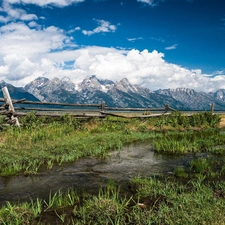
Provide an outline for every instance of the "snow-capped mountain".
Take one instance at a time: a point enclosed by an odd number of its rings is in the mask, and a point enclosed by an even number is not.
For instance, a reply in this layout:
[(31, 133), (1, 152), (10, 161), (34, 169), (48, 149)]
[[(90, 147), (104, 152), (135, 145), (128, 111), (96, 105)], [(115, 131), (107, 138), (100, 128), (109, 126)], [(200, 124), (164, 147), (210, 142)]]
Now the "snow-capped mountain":
[(219, 89), (221, 90), (217, 90), (215, 93), (211, 92), (210, 93), (209, 92), (210, 96), (212, 96), (212, 97), (225, 102), (225, 89)]
[(210, 110), (211, 103), (215, 103), (215, 110), (225, 110), (225, 90), (219, 90), (214, 93), (197, 92), (192, 89), (184, 88), (168, 89), (153, 91), (138, 85), (132, 85), (126, 77), (118, 82), (114, 82), (110, 80), (105, 80), (99, 79), (94, 75), (91, 76), (87, 77), (80, 83), (76, 84), (70, 81), (70, 79), (66, 77), (62, 79), (55, 78), (51, 80), (43, 77), (38, 78), (26, 85), (22, 90), (31, 94), (41, 101), (50, 102), (84, 103), (96, 103), (98, 104), (104, 100), (107, 106), (116, 107), (142, 107), (153, 108), (164, 107), (165, 104), (169, 104), (173, 108), (180, 110)]
[(209, 94), (202, 92), (196, 92), (195, 90), (186, 88), (178, 88), (174, 89), (169, 89), (159, 90), (155, 92), (162, 95), (170, 96), (178, 101), (182, 102), (186, 105), (193, 110), (209, 109), (211, 104), (214, 103), (216, 106), (218, 110), (224, 108), (224, 101), (215, 97), (208, 93)]
[(90, 91), (94, 91), (96, 90), (101, 91), (107, 93), (107, 92), (114, 84), (114, 82), (109, 80), (104, 80), (98, 79), (95, 75), (91, 75), (93, 76), (86, 77), (82, 82), (77, 85), (78, 86), (77, 90), (81, 92)]

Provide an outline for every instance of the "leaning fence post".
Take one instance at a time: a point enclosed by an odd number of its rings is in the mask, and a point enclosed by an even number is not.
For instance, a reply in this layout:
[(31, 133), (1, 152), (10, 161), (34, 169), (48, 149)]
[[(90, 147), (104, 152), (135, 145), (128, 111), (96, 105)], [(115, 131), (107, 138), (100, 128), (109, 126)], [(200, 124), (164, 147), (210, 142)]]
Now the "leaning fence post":
[(2, 90), (3, 94), (6, 104), (7, 105), (9, 110), (9, 114), (11, 115), (11, 119), (12, 123), (15, 123), (19, 128), (20, 126), (17, 116), (16, 118), (14, 115), (15, 111), (14, 109), (10, 95), (8, 91), (8, 88), (7, 87), (3, 87)]

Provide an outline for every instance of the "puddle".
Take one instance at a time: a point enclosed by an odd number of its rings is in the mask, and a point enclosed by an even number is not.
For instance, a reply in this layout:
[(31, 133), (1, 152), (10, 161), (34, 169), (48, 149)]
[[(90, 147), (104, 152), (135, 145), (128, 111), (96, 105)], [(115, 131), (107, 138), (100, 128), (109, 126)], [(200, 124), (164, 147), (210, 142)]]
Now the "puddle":
[(128, 182), (131, 178), (139, 175), (143, 177), (173, 171), (173, 168), (179, 165), (183, 165), (188, 164), (189, 161), (193, 159), (193, 155), (188, 155), (176, 157), (171, 157), (154, 154), (151, 148), (151, 144), (147, 141), (142, 143), (135, 143), (122, 148), (120, 152), (116, 151), (112, 152), (106, 159), (88, 158), (81, 159), (73, 163), (60, 166), (54, 166), (53, 169), (40, 172), (39, 174), (26, 177), (22, 175), (5, 178), (0, 178), (0, 202), (9, 201), (25, 200), (38, 197), (43, 198), (47, 198), (50, 192), (54, 193), (60, 189), (65, 189), (66, 190), (71, 187), (75, 188), (79, 191), (84, 190), (91, 192), (97, 192), (100, 187), (106, 185), (108, 180), (111, 179), (117, 182)]

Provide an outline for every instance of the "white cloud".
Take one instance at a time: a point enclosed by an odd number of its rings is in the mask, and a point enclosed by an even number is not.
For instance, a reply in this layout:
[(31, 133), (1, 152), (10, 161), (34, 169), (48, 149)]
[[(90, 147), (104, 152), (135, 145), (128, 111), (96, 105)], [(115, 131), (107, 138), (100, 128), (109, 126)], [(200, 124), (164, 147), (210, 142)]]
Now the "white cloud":
[[(86, 76), (95, 74), (99, 78), (117, 81), (125, 77), (129, 79), (131, 83), (141, 85), (151, 89), (185, 87), (192, 88), (196, 90), (209, 91), (225, 88), (225, 76), (222, 70), (211, 75), (203, 74), (200, 69), (192, 70), (188, 70), (177, 65), (169, 63), (164, 60), (164, 54), (157, 51), (148, 52), (148, 50), (139, 51), (134, 49), (130, 50), (92, 46), (82, 47), (78, 49), (74, 49), (76, 46), (63, 30), (53, 26), (43, 28), (35, 22), (30, 22), (29, 26), (22, 22), (18, 23), (13, 22), (0, 27), (0, 79), (17, 86), (22, 86), (39, 76), (44, 76), (51, 79), (55, 77), (63, 78), (65, 76), (70, 77), (72, 81), (76, 83), (82, 81)], [(69, 63), (74, 63), (73, 67), (65, 66)]]
[[(203, 74), (201, 70), (189, 70), (178, 65), (169, 63), (164, 60), (164, 54), (155, 50), (151, 52), (147, 50), (140, 51), (135, 49), (129, 50), (103, 47), (99, 46), (91, 46), (76, 48), (78, 47), (69, 35), (76, 31), (81, 30), (81, 28), (77, 27), (67, 33), (65, 31), (54, 26), (50, 26), (45, 28), (38, 24), (38, 19), (36, 15), (32, 14), (28, 14), (25, 10), (12, 8), (14, 3), (30, 3), (40, 5), (46, 5), (56, 3), (61, 6), (74, 3), (83, 2), (79, 0), (9, 0), (4, 0), (4, 3), (0, 9), (6, 16), (0, 16), (0, 21), (6, 24), (0, 27), (0, 79), (17, 86), (22, 86), (26, 84), (39, 76), (44, 76), (51, 79), (55, 77), (63, 78), (65, 76), (70, 77), (73, 82), (81, 82), (86, 76), (95, 74), (99, 78), (117, 81), (125, 77), (129, 79), (131, 83), (142, 85), (153, 90), (167, 88), (186, 87), (204, 91), (213, 91), (221, 88), (225, 88), (225, 76), (224, 71), (220, 71), (213, 74)], [(94, 30), (83, 30), (83, 34), (90, 35), (97, 33), (114, 32), (118, 28), (107, 21), (94, 19), (98, 25)], [(145, 0), (138, 0), (147, 4), (153, 4), (153, 1)], [(141, 40), (141, 37), (127, 39), (130, 41)], [(175, 49), (177, 45), (167, 47), (167, 50), (171, 49)], [(68, 63), (73, 63), (73, 67), (66, 67)]]
[(155, 6), (156, 5), (154, 0), (137, 0), (137, 2), (141, 2), (147, 4), (151, 6)]
[(127, 38), (128, 41), (133, 42), (139, 40), (143, 40), (143, 37), (138, 37), (136, 38)]
[(9, 19), (9, 18), (2, 16), (0, 16), (0, 22), (5, 23), (7, 23)]
[(13, 3), (12, 0), (11, 1), (7, 0), (3, 0), (2, 5), (1, 12), (3, 12), (7, 15), (5, 16), (0, 16), (0, 22), (6, 23), (10, 21), (16, 20), (29, 21), (33, 20), (37, 20), (39, 18), (34, 14), (27, 14), (27, 12), (25, 10), (17, 8), (13, 8), (11, 4), (9, 3)]
[(76, 27), (76, 28), (69, 30), (68, 33), (70, 34), (80, 30), (82, 29), (80, 27)]
[(166, 47), (165, 50), (173, 50), (177, 48), (178, 44), (174, 44), (174, 45)]
[[(70, 37), (65, 35), (64, 31), (53, 26), (42, 29), (31, 28), (23, 23), (11, 23), (4, 26), (0, 27), (1, 36), (0, 37), (0, 80), (4, 79), (5, 81), (17, 86), (22, 86), (26, 84), (39, 76), (44, 76), (51, 79), (55, 77), (63, 78), (65, 76), (69, 76), (74, 83), (80, 82), (88, 75), (94, 74), (103, 79), (110, 79), (116, 81), (126, 77), (134, 84), (138, 84), (154, 90), (161, 88), (167, 88), (186, 87), (204, 91), (213, 91), (221, 88), (225, 88), (225, 75), (220, 71), (212, 76), (205, 74), (200, 70), (188, 70), (177, 65), (169, 63), (164, 60), (164, 54), (157, 51), (148, 52), (148, 50), (139, 51), (134, 49), (130, 50), (121, 50), (114, 48), (109, 48), (97, 46), (89, 46), (76, 49), (65, 50), (64, 47), (72, 45), (70, 41)], [(65, 66), (69, 62), (74, 62), (74, 66), (69, 68)]]
[(86, 0), (3, 0), (6, 2), (10, 4), (34, 4), (40, 6), (52, 5), (60, 7), (68, 6), (74, 4), (83, 2)]
[[(11, 23), (0, 27), (0, 47), (0, 77), (9, 81), (13, 81), (18, 80), (19, 82), (24, 78), (28, 77), (38, 72), (43, 75), (47, 71), (48, 73), (49, 68), (49, 64), (51, 64), (53, 69), (57, 67), (56, 62), (46, 59), (47, 55), (53, 51), (59, 51), (66, 47), (74, 47), (75, 43), (71, 43), (70, 37), (66, 36), (63, 30), (53, 26), (48, 27), (44, 29), (40, 29), (40, 25), (36, 30), (35, 26), (31, 28), (23, 23), (21, 22), (19, 23)], [(50, 62), (46, 68), (47, 69), (43, 69), (46, 64), (42, 63), (46, 61), (46, 60)]]
[[(113, 49), (104, 49), (104, 52), (101, 52), (101, 48), (98, 48), (98, 53), (89, 47), (88, 48), (80, 49), (75, 65), (75, 70), (78, 69), (86, 72), (85, 75), (96, 74), (100, 78), (105, 79), (105, 78), (117, 81), (125, 77), (126, 77), (134, 84), (139, 84), (153, 90), (161, 88), (169, 88), (184, 87), (193, 88), (196, 90), (205, 90), (203, 91), (215, 90), (221, 88), (225, 88), (225, 82), (218, 82), (215, 77), (208, 77), (199, 70), (194, 70), (192, 71), (181, 67), (175, 64), (171, 64), (163, 60), (164, 54), (156, 51), (150, 52), (146, 50), (142, 51), (135, 50), (125, 51)], [(220, 79), (225, 80), (224, 76), (220, 75)]]
[(117, 28), (116, 26), (111, 24), (110, 22), (103, 20), (94, 19), (92, 20), (96, 21), (99, 26), (97, 27), (93, 30), (88, 30), (90, 31), (84, 30), (81, 32), (85, 35), (91, 36), (89, 35), (92, 35), (98, 33), (115, 32)]
[(21, 16), (21, 20), (26, 21), (36, 20), (39, 18), (34, 14), (24, 14)]

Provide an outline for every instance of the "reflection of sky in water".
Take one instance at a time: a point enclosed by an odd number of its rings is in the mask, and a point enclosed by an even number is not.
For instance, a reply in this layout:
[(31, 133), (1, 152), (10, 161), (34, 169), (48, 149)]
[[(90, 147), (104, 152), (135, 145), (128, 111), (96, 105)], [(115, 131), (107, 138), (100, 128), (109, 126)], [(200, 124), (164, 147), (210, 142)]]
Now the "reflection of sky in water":
[(83, 189), (90, 190), (96, 190), (101, 186), (107, 183), (107, 180), (112, 179), (119, 182), (127, 181), (131, 178), (139, 175), (144, 177), (166, 172), (172, 172), (175, 167), (179, 165), (187, 166), (189, 161), (193, 159), (192, 155), (173, 157), (157, 155), (151, 150), (151, 144), (147, 142), (135, 143), (123, 148), (120, 152), (116, 151), (112, 152), (106, 159), (86, 158), (64, 166), (55, 166), (52, 170), (42, 171), (37, 175), (25, 177), (26, 176), (17, 176), (9, 178), (0, 178), (0, 202), (8, 200), (26, 199), (38, 196), (43, 198), (48, 196), (50, 191), (56, 191), (60, 189), (73, 187), (79, 190)]

